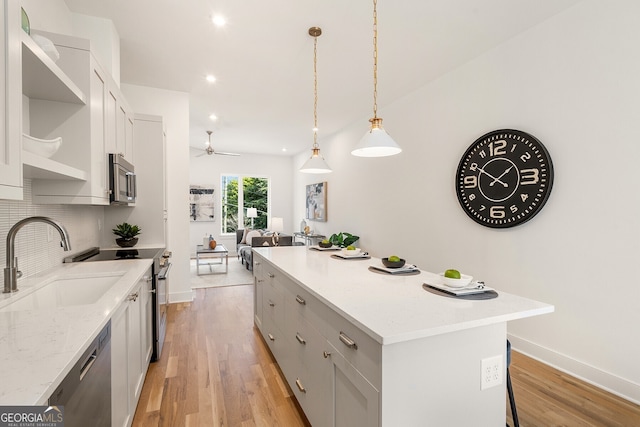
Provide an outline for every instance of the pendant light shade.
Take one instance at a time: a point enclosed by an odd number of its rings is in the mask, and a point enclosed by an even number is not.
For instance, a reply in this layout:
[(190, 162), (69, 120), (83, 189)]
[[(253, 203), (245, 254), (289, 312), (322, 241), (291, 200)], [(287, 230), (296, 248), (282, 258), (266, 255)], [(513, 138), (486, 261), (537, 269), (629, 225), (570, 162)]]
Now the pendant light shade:
[(364, 157), (381, 157), (394, 155), (399, 153), (403, 150), (400, 147), (382, 127), (382, 119), (377, 117), (369, 120), (371, 123), (371, 128), (361, 139), (358, 145), (352, 150), (351, 154), (355, 156)]
[(314, 119), (313, 138), (312, 155), (304, 164), (300, 170), (300, 172), (317, 174), (328, 173), (332, 172), (331, 168), (329, 167), (324, 158), (320, 153), (320, 149), (317, 140), (318, 123), (317, 116), (317, 102), (318, 98), (317, 91), (317, 38), (322, 34), (322, 30), (318, 27), (311, 27), (308, 31), (310, 36), (314, 37), (314, 60), (313, 64), (314, 68)]
[(304, 164), (300, 170), (300, 172), (307, 173), (316, 173), (314, 174), (329, 173), (333, 171), (327, 164), (324, 158), (320, 153), (320, 148), (312, 148), (312, 155)]
[(377, 63), (378, 59), (377, 38), (377, 0), (373, 0), (373, 16), (374, 20), (373, 25), (374, 35), (373, 40), (374, 52), (373, 56), (374, 62), (373, 74), (374, 86), (374, 97), (373, 110), (374, 116), (368, 121), (371, 123), (370, 130), (365, 134), (356, 147), (352, 150), (351, 154), (355, 156), (364, 157), (381, 157), (394, 155), (403, 151), (400, 147), (382, 127), (382, 118), (377, 117)]

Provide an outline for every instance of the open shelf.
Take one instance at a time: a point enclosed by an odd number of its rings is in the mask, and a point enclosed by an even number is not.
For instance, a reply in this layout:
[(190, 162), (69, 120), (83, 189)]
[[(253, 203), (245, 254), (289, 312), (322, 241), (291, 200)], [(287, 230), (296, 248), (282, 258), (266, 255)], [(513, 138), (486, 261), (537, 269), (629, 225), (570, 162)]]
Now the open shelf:
[(78, 169), (41, 156), (36, 155), (30, 152), (22, 150), (23, 172), (24, 178), (41, 179), (70, 180), (83, 181), (87, 181), (87, 172)]
[(84, 93), (40, 47), (29, 35), (21, 31), (22, 49), (22, 89), (23, 93), (30, 98), (81, 104), (86, 104), (86, 97)]

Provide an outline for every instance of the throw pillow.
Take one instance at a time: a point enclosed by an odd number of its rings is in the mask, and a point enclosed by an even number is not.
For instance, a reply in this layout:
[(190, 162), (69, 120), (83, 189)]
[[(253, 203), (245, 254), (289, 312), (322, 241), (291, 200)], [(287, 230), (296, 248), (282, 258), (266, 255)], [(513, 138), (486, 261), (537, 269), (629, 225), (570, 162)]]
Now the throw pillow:
[(246, 237), (249, 231), (253, 231), (251, 229), (245, 228), (243, 232), (243, 236), (240, 243), (243, 244), (247, 244)]
[(256, 230), (252, 230), (248, 232), (246, 238), (246, 243), (250, 245), (253, 238), (254, 237), (260, 237), (261, 235), (262, 234), (258, 231)]

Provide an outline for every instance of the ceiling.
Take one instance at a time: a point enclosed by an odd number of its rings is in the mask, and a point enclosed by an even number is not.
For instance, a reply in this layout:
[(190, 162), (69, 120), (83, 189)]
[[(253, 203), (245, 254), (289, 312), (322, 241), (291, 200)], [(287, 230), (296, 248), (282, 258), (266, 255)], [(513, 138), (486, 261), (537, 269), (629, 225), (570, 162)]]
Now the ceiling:
[[(212, 141), (215, 150), (245, 153), (292, 155), (311, 148), (313, 120), (313, 38), (307, 34), (309, 27), (320, 26), (324, 32), (318, 39), (318, 116), (320, 145), (325, 137), (356, 121), (361, 121), (365, 133), (373, 108), (373, 0), (185, 0), (64, 0), (72, 12), (112, 19), (121, 39), (121, 82), (190, 93), (190, 146), (203, 148), (207, 130), (213, 130)], [(378, 0), (378, 104), (383, 118), (384, 106), (582, 0)], [(228, 21), (225, 27), (217, 28), (210, 21), (213, 14), (224, 14)], [(205, 80), (206, 74), (213, 74), (218, 80), (212, 84)], [(213, 112), (219, 117), (215, 123), (208, 118)], [(390, 130), (394, 124), (384, 122)]]

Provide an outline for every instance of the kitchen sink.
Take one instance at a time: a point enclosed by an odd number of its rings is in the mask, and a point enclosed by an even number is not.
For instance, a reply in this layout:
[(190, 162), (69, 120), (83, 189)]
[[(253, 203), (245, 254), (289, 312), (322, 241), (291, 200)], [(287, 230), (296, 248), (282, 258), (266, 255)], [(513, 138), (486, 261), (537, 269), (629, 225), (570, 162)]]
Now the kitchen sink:
[(20, 311), (94, 304), (124, 275), (124, 271), (107, 275), (97, 275), (77, 277), (72, 277), (54, 278), (40, 287), (36, 290), (21, 297), (0, 310), (1, 311)]

